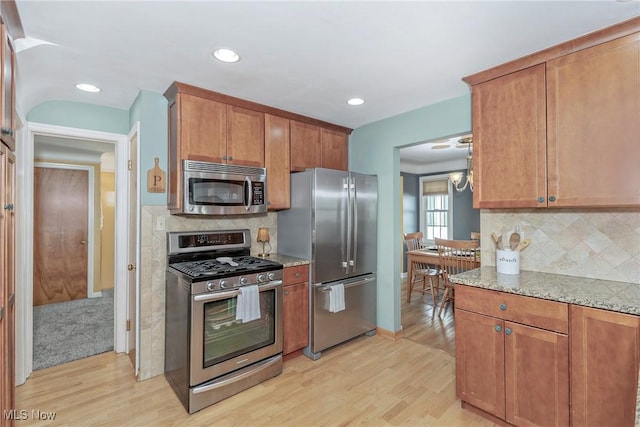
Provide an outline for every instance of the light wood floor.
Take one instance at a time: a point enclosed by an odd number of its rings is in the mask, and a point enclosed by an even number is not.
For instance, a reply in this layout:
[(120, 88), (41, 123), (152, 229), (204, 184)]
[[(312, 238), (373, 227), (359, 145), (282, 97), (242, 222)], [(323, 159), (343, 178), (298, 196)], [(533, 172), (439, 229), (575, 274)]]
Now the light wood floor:
[[(455, 360), (453, 356), (453, 318), (450, 307), (441, 321), (430, 317), (430, 298), (417, 295), (410, 306), (403, 304), (403, 332), (407, 338), (394, 341), (379, 336), (361, 337), (324, 352), (321, 359), (313, 361), (303, 356), (287, 361), (281, 375), (194, 414), (188, 415), (162, 375), (139, 383), (133, 379), (129, 357), (111, 352), (35, 372), (24, 385), (17, 388), (17, 410), (55, 412), (55, 421), (39, 422), (44, 425), (192, 426), (197, 425), (234, 426), (324, 426), (360, 425), (377, 426), (491, 426), (495, 424), (459, 407), (460, 403), (455, 397)], [(30, 417), (18, 425), (39, 424)]]

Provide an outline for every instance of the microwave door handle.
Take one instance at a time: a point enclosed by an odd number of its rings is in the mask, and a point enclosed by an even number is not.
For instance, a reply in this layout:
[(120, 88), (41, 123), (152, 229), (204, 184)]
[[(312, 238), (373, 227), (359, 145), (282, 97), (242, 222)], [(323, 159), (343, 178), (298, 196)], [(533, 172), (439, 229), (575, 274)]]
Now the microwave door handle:
[(253, 188), (251, 178), (247, 177), (246, 176), (244, 186), (245, 184), (247, 191), (244, 193), (248, 195), (247, 196), (246, 202), (244, 206), (247, 211), (249, 211), (251, 207), (252, 203), (253, 196), (252, 194)]

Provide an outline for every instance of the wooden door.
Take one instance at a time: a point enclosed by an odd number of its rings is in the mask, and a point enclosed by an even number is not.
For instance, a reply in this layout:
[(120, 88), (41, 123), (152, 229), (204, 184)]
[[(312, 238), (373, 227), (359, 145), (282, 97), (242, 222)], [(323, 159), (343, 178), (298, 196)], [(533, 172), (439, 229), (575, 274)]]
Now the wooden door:
[(34, 167), (34, 276), (33, 305), (38, 305), (87, 298), (88, 225), (88, 171), (84, 170), (63, 169), (44, 167)]
[(545, 330), (510, 322), (505, 322), (505, 375), (506, 421), (519, 426), (569, 426), (569, 349), (568, 336)]
[(639, 136), (640, 132), (640, 33), (625, 37), (549, 61), (547, 68), (548, 136), (549, 206), (640, 206), (640, 169), (638, 165), (640, 158)]
[(235, 106), (227, 105), (227, 157), (226, 162), (232, 164), (259, 167), (264, 167), (265, 163), (264, 149), (265, 137), (265, 130), (264, 113), (250, 110)]
[(138, 286), (137, 275), (137, 249), (139, 245), (138, 237), (138, 200), (137, 196), (138, 188), (138, 133), (137, 131), (129, 137), (129, 159), (132, 166), (128, 173), (128, 189), (129, 193), (128, 214), (128, 265), (127, 286), (127, 351), (135, 372), (137, 376), (136, 351), (136, 337), (137, 329), (136, 322), (137, 304), (136, 291)]
[(321, 163), (320, 130), (318, 126), (291, 120), (290, 125), (291, 153), (291, 172), (303, 171), (308, 168), (320, 167)]
[(504, 344), (504, 324), (502, 320), (456, 308), (455, 313), (456, 371), (456, 386), (457, 396), (462, 400), (474, 406), (498, 417), (504, 419), (505, 413)]
[(227, 135), (226, 131), (227, 111), (225, 104), (207, 99), (187, 94), (177, 94), (179, 113), (176, 118), (178, 143), (180, 147), (180, 159), (186, 159), (219, 163), (226, 163), (227, 149)]
[(321, 128), (321, 167), (326, 168), (348, 171), (348, 135), (343, 132), (334, 131), (329, 129)]
[(638, 381), (638, 373), (640, 354), (640, 329), (638, 316), (612, 312), (610, 311), (571, 305), (571, 312), (571, 417), (573, 426), (633, 426), (635, 422), (636, 396)]
[(546, 206), (547, 195), (546, 186), (546, 113), (545, 90), (545, 68), (542, 64), (473, 86), (472, 91), (473, 126), (473, 160), (475, 185), (473, 195), (475, 208), (520, 208)]
[(278, 210), (290, 208), (290, 143), (289, 120), (284, 118), (265, 114), (265, 164), (267, 171), (267, 184), (268, 210)]

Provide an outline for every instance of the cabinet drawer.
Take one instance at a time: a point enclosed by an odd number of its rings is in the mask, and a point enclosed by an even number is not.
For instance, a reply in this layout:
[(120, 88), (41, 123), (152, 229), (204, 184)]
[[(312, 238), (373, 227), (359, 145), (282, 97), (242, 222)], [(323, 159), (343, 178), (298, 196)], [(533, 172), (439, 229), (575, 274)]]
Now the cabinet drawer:
[(309, 269), (309, 265), (299, 265), (301, 266), (296, 266), (284, 268), (284, 286), (286, 286), (294, 284), (308, 281)]
[(568, 304), (536, 298), (517, 295), (456, 284), (455, 291), (455, 303), (457, 308), (479, 313), (515, 322), (562, 333), (568, 333)]

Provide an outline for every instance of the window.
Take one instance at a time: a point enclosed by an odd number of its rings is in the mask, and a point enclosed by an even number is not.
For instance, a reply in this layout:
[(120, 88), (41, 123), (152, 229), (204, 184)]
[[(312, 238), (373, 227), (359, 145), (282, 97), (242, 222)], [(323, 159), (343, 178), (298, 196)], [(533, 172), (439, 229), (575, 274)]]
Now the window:
[(444, 176), (436, 176), (424, 177), (420, 179), (422, 191), (420, 206), (420, 229), (424, 236), (425, 243), (429, 245), (434, 244), (436, 238), (442, 238), (449, 239), (451, 235), (451, 229), (452, 205), (450, 202), (450, 195), (448, 178), (445, 174)]

